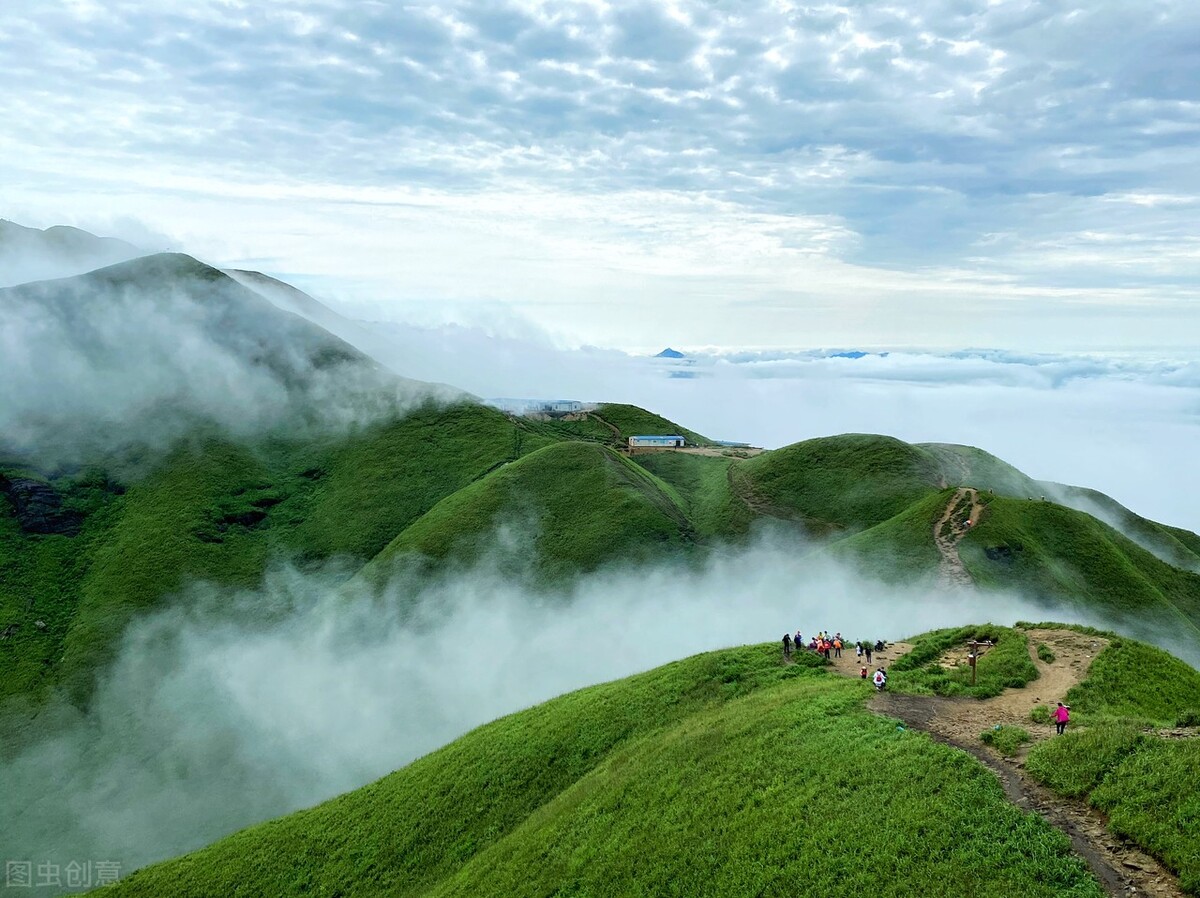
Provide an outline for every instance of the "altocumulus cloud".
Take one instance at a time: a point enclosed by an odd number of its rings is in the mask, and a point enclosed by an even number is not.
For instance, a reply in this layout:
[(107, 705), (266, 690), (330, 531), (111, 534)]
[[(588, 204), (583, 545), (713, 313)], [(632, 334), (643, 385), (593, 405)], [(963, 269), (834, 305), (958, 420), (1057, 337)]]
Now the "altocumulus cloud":
[[(231, 245), (315, 276), (370, 277), (370, 254), (337, 231), (383, 229), (372, 254), (390, 245), (400, 260), (373, 273), (412, 298), (436, 299), (465, 292), (514, 300), (524, 291), (547, 320), (568, 321), (553, 305), (635, 291), (677, 304), (735, 296), (749, 301), (736, 318), (765, 334), (781, 326), (759, 303), (817, 314), (821, 300), (872, 292), (901, 299), (903, 308), (882, 307), (888, 322), (967, 301), (1012, 344), (1029, 335), (1013, 324), (989, 320), (990, 304), (1004, 299), (1026, 312), (1085, 304), (1117, 331), (1119, 307), (1141, 340), (1175, 335), (1196, 283), (1195, 166), (1198, 13), (1181, 0), (1159, 2), (1151, 15), (1118, 2), (1037, 4), (964, 2), (816, 7), (751, 2), (731, 10), (683, 0), (670, 3), (456, 3), (403, 6), (320, 3), (73, 4), (0, 12), (0, 49), (18, 85), (0, 100), (9, 127), (0, 139), (0, 166), (15, 201), (44, 211), (74, 196), (83, 217), (103, 207), (95, 192), (137, 208), (163, 228), (182, 197), (195, 214), (220, 218), (205, 202), (223, 200)], [(697, 258), (722, 259), (703, 238), (724, 226), (761, 261), (729, 260), (715, 283), (703, 291), (686, 277)], [(515, 241), (488, 227), (497, 206), (509, 207), (503, 225), (525, 221), (528, 234)], [(684, 222), (656, 222), (658, 210), (701, 197)], [(268, 226), (272, 199), (288, 200), (287, 227)], [(607, 235), (615, 247), (592, 261), (578, 251)], [(327, 251), (301, 252), (296, 236), (330, 238)], [(636, 247), (655, 264), (621, 269), (621, 258)], [(603, 207), (565, 217), (553, 212), (574, 200)], [(463, 270), (462, 257), (483, 257), (485, 277)], [(711, 329), (729, 309), (714, 302), (704, 313)], [(552, 275), (574, 262), (575, 283)], [(453, 270), (457, 289), (432, 269)], [(576, 327), (600, 333), (596, 316)]]

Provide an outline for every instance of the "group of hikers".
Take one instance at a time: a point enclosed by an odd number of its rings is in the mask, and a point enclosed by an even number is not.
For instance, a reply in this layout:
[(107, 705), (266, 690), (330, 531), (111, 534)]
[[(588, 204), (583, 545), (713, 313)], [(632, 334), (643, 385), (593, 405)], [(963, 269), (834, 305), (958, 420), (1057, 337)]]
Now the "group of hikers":
[[(799, 629), (795, 634), (785, 633), (782, 639), (784, 659), (790, 659), (793, 651), (813, 651), (828, 660), (842, 657), (843, 648), (847, 647), (847, 642), (839, 631), (831, 634), (826, 631), (820, 631), (809, 639), (807, 646)], [(868, 666), (872, 664), (873, 653), (885, 651), (886, 645), (883, 640), (877, 640), (873, 643), (869, 641), (856, 641), (854, 645), (860, 668), (860, 679), (868, 679)], [(879, 667), (871, 678), (877, 689), (881, 690), (886, 686), (887, 672), (883, 667)], [(864, 656), (867, 664), (862, 664)]]
[[(797, 630), (795, 634), (785, 633), (782, 639), (783, 655), (785, 660), (790, 660), (792, 653), (806, 650), (814, 652), (828, 660), (842, 657), (843, 648), (847, 647), (847, 642), (839, 631), (832, 634), (825, 631), (820, 631), (805, 643), (801, 631)], [(873, 653), (885, 651), (886, 645), (883, 640), (877, 640), (873, 643), (866, 641), (853, 642), (860, 667), (860, 678), (864, 680), (868, 679), (868, 666), (872, 664)], [(1068, 706), (1059, 701), (1056, 708), (1050, 713), (1059, 735), (1063, 733), (1070, 718)], [(887, 685), (887, 671), (881, 665), (870, 678), (878, 691), (882, 691)]]

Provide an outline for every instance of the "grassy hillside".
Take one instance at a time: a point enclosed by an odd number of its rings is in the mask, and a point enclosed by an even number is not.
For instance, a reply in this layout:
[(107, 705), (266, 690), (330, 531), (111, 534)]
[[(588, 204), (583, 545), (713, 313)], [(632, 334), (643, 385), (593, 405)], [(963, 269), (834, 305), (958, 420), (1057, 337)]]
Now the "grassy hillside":
[(1200, 576), (1172, 567), (1089, 515), (1048, 501), (993, 498), (982, 517), (958, 548), (963, 561), (978, 586), (1013, 589), (1026, 595), (1082, 603), (1097, 610), (1118, 615), (1136, 615), (1157, 612), (1194, 634), (1200, 621)]
[(794, 516), (818, 528), (825, 528), (831, 532), (855, 532), (888, 520), (940, 488), (940, 464), (931, 453), (887, 436), (847, 434), (801, 442), (742, 461), (736, 468), (734, 486), (750, 502), (767, 512), (784, 517)]
[(1179, 875), (1181, 886), (1191, 894), (1200, 894), (1200, 763), (1200, 738), (1168, 739), (1146, 730), (1146, 726), (1200, 726), (1200, 672), (1163, 651), (1136, 641), (1107, 634), (1111, 640), (1092, 663), (1085, 679), (1067, 694), (1073, 720), (1066, 734), (1037, 745), (1027, 757), (1027, 768), (1034, 777), (1064, 795), (1084, 799), (1108, 814), (1110, 830), (1146, 849)]
[(955, 444), (928, 443), (916, 444), (918, 448), (931, 454), (938, 462), (947, 486), (968, 486), (1012, 497), (1030, 498), (1038, 497), (1045, 492), (1044, 486), (1002, 460), (979, 448)]
[(683, 435), (689, 444), (704, 446), (713, 445), (712, 441), (708, 438), (652, 412), (632, 405), (615, 403), (607, 403), (599, 406), (594, 412), (594, 416), (619, 431), (623, 443), (629, 436), (640, 435)]
[(1140, 546), (1173, 566), (1200, 573), (1200, 537), (1188, 531), (1163, 525), (1141, 517), (1103, 493), (1093, 490), (1073, 486), (1047, 485), (1056, 501), (1085, 512), (1108, 524)]
[(854, 563), (858, 569), (879, 580), (892, 583), (929, 583), (937, 574), (940, 556), (932, 538), (934, 524), (940, 519), (954, 491), (944, 490), (921, 499), (893, 517), (868, 529), (839, 540), (832, 546), (831, 555)]
[(745, 534), (756, 516), (746, 503), (733, 494), (730, 482), (733, 467), (737, 460), (731, 458), (664, 452), (644, 454), (634, 457), (637, 463), (673, 487), (679, 495), (696, 533), (700, 538), (733, 538)]
[(111, 654), (117, 637), (132, 615), (151, 609), (193, 580), (253, 586), (273, 559), (315, 561), (342, 556), (362, 564), (380, 552), (396, 535), (442, 500), (502, 465), (546, 444), (544, 437), (529, 434), (504, 414), (479, 405), (426, 406), (406, 417), (338, 438), (301, 442), (276, 440), (250, 445), (211, 434), (181, 444), (120, 484), (111, 482), (101, 470), (49, 478), (11, 459), (0, 465), (0, 475), (45, 482), (64, 507), (78, 516), (78, 533), (71, 535), (28, 532), (2, 489), (0, 499), (0, 631), (15, 625), (9, 637), (0, 641), (0, 698), (65, 683), (76, 698), (86, 697), (96, 671)]
[(811, 672), (813, 657), (783, 668), (773, 645), (710, 653), (611, 684), (582, 690), (487, 725), (376, 783), (312, 809), (242, 831), (199, 852), (136, 872), (104, 895), (514, 895), (585, 894), (788, 895), (819, 871), (823, 895), (1101, 895), (1100, 890), (1057, 831), (1006, 803), (994, 777), (969, 757), (862, 710), (867, 685)]
[(433, 562), (452, 558), (461, 563), (473, 561), (486, 549), (494, 547), (497, 527), (512, 527), (517, 538), (517, 557), (505, 559), (518, 572), (530, 567), (544, 579), (553, 580), (594, 569), (606, 560), (651, 558), (691, 542), (691, 526), (668, 486), (640, 467), (606, 447), (583, 442), (566, 442), (549, 445), (493, 472), (444, 499), (392, 541), (371, 565), (367, 575), (379, 580), (396, 557), (413, 552)]

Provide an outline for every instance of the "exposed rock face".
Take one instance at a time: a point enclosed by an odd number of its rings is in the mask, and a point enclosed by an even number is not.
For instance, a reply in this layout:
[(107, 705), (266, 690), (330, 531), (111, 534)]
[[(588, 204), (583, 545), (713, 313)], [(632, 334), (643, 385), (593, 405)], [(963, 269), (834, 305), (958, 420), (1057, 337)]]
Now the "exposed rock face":
[(76, 512), (63, 508), (62, 498), (52, 486), (42, 481), (20, 477), (6, 477), (0, 474), (0, 490), (12, 504), (18, 524), (28, 533), (74, 536), (80, 532), (81, 516)]

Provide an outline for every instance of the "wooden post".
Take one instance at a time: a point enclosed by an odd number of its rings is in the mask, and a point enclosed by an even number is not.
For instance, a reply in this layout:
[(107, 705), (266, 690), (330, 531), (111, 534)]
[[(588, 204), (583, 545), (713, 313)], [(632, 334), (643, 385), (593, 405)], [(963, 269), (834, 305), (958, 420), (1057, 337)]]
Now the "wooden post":
[(972, 640), (970, 644), (969, 664), (970, 664), (972, 672), (972, 685), (976, 685), (976, 681), (978, 649), (978, 643), (976, 640)]

